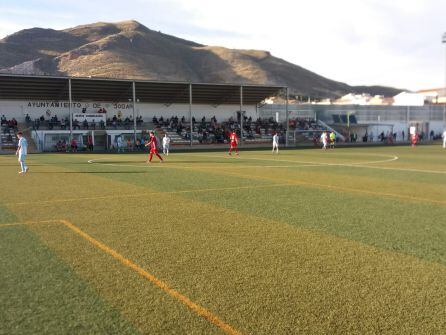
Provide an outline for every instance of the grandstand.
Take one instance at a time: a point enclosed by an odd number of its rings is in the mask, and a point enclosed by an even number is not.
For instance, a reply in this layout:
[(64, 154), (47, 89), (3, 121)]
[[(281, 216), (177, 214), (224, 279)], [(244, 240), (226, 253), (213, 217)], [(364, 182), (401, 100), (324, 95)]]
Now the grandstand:
[(135, 147), (142, 141), (145, 133), (154, 129), (161, 137), (165, 132), (171, 136), (173, 145), (214, 145), (226, 143), (229, 131), (236, 130), (241, 138), (242, 144), (263, 144), (270, 141), (273, 131), (279, 130), (286, 131), (286, 122), (279, 123), (258, 119), (258, 108), (261, 102), (267, 98), (287, 91), (286, 87), (274, 86), (169, 82), (120, 80), (108, 79), (9, 75), (1, 74), (0, 79), (0, 113), (18, 119), (19, 127), (32, 130), (32, 137), (40, 151), (49, 151), (56, 150), (58, 141), (68, 142), (74, 138), (82, 148), (88, 136), (92, 136), (96, 149), (110, 149), (116, 147), (116, 139), (120, 137), (126, 142), (130, 140)]
[[(29, 134), (39, 151), (60, 151), (61, 145), (75, 139), (81, 151), (86, 148), (87, 137), (92, 136), (95, 150), (116, 150), (118, 139), (125, 143), (125, 150), (139, 149), (149, 131), (155, 131), (160, 138), (166, 133), (170, 135), (172, 145), (187, 148), (191, 146), (216, 147), (227, 144), (229, 133), (235, 130), (240, 138), (242, 145), (261, 146), (269, 145), (273, 134), (279, 133), (281, 143), (288, 145), (315, 145), (322, 131), (334, 131), (339, 141), (383, 143), (408, 140), (409, 127), (415, 126), (421, 140), (439, 138), (446, 121), (445, 106), (424, 106), (420, 107), (396, 106), (345, 106), (292, 104), (264, 104), (266, 98), (276, 95), (288, 95), (287, 87), (273, 86), (142, 81), (105, 79), (9, 75), (3, 73), (0, 77), (0, 113), (8, 120), (15, 119), (19, 129), (30, 130)], [(15, 147), (14, 132), (8, 127), (3, 127), (1, 141), (4, 148)]]

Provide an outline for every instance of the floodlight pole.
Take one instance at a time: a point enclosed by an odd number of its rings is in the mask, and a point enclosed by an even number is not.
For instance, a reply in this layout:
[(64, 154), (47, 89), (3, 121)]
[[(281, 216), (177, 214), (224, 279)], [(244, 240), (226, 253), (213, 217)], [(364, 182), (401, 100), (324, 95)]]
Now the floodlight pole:
[(286, 117), (286, 137), (285, 146), (288, 147), (289, 143), (289, 91), (288, 87), (285, 88), (286, 98), (286, 103), (285, 107)]
[(193, 102), (192, 93), (192, 85), (190, 82), (189, 87), (189, 110), (190, 128), (190, 146), (194, 145), (193, 144), (193, 128), (192, 111), (192, 100)]
[[(444, 80), (443, 95), (443, 99), (446, 99), (446, 32), (442, 35), (442, 44), (444, 44), (445, 46), (445, 59)], [(443, 106), (443, 119), (444, 127), (446, 127), (446, 101), (444, 101)]]
[(134, 142), (136, 146), (137, 137), (136, 132), (137, 128), (136, 115), (136, 84), (134, 80), (132, 83), (132, 95), (133, 119), (134, 137)]
[(243, 114), (242, 110), (243, 106), (243, 87), (241, 84), (240, 89), (240, 127), (241, 131), (240, 136), (240, 144), (242, 147), (243, 139)]
[(73, 132), (72, 107), (72, 85), (71, 78), (68, 79), (69, 98), (69, 109), (70, 127), (70, 144), (73, 138)]

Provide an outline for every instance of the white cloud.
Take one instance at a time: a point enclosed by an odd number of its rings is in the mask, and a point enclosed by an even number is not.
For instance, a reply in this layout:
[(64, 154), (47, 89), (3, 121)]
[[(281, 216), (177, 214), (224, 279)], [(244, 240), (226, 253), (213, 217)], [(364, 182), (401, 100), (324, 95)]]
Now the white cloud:
[[(70, 3), (53, 0), (43, 0), (37, 16), (34, 8), (26, 5), (0, 7), (0, 36), (30, 26), (48, 26), (59, 28), (99, 21), (116, 21), (135, 18), (150, 28), (205, 44), (226, 46), (232, 48), (262, 49), (271, 51), (274, 55), (301, 66), (329, 78), (357, 85), (381, 84), (414, 89), (442, 85), (444, 76), (444, 55), (440, 40), (441, 35), (446, 28), (442, 14), (446, 12), (446, 2), (438, 0), (340, 0), (336, 1), (326, 0), (297, 1), (287, 0), (243, 0), (208, 1), (202, 0), (129, 0), (122, 2), (76, 0)], [(22, 1), (32, 3), (34, 0)]]

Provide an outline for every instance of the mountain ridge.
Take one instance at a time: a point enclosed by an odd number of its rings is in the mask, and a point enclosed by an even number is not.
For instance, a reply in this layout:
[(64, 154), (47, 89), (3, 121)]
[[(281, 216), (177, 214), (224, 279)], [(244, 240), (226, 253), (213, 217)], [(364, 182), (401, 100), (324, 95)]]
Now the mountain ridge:
[(180, 38), (150, 29), (135, 20), (114, 23), (100, 22), (78, 26), (62, 30), (42, 28), (32, 28), (19, 31), (0, 40), (0, 72), (32, 75), (37, 74), (134, 79), (222, 83), (255, 84), (289, 86), (291, 95), (308, 96), (316, 98), (335, 98), (351, 92), (356, 93), (367, 93), (391, 96), (403, 91), (395, 88), (379, 86), (353, 86), (326, 78), (311, 71), (274, 56), (267, 50), (231, 49), (220, 46), (209, 46)]

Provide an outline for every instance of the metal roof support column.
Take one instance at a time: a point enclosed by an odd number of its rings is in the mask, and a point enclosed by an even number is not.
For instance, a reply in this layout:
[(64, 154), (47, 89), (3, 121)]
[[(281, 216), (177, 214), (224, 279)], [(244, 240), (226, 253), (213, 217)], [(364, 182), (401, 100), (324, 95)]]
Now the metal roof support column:
[(286, 104), (285, 108), (286, 116), (286, 137), (285, 146), (288, 147), (289, 143), (289, 91), (288, 87), (285, 88), (286, 98)]
[(189, 87), (189, 110), (190, 128), (190, 146), (194, 145), (193, 144), (193, 129), (192, 112), (192, 85), (190, 82)]
[(137, 137), (136, 132), (137, 128), (136, 115), (136, 85), (134, 80), (132, 83), (132, 101), (133, 117), (133, 121), (134, 139), (134, 145), (136, 145)]
[(71, 78), (69, 78), (68, 81), (69, 100), (69, 106), (70, 130), (70, 145), (73, 138), (73, 125), (72, 106), (72, 85)]
[(242, 147), (243, 143), (243, 110), (242, 112), (243, 106), (243, 86), (240, 86), (240, 144)]

